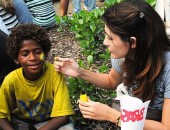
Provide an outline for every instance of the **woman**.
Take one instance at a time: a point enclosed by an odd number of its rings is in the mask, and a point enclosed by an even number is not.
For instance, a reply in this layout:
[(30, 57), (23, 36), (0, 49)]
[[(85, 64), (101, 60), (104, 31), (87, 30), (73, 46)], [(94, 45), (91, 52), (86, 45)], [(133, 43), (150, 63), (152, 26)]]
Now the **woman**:
[[(123, 82), (127, 89), (129, 95), (137, 97), (144, 101), (151, 100), (149, 107), (150, 109), (162, 112), (160, 122), (152, 119), (146, 119), (144, 127), (144, 130), (169, 130), (170, 126), (169, 121), (170, 123), (170, 109), (169, 111), (170, 105), (170, 42), (166, 35), (165, 28), (164, 24), (160, 17), (156, 12), (150, 5), (143, 1), (138, 0), (125, 0), (125, 1), (115, 5), (113, 5), (107, 9), (103, 15), (103, 19), (105, 23), (105, 28), (106, 36), (104, 40), (104, 45), (106, 45), (111, 54), (112, 67), (109, 74), (104, 74), (96, 73), (80, 68), (78, 64), (74, 60), (66, 58), (57, 58), (59, 60), (54, 62), (56, 70), (70, 76), (77, 77), (81, 78), (101, 88), (107, 89), (111, 89), (115, 90), (119, 84)], [(104, 104), (97, 102), (90, 101), (86, 102), (79, 101), (79, 106), (82, 113), (84, 117), (97, 120), (107, 120), (114, 123), (119, 122), (120, 112)]]

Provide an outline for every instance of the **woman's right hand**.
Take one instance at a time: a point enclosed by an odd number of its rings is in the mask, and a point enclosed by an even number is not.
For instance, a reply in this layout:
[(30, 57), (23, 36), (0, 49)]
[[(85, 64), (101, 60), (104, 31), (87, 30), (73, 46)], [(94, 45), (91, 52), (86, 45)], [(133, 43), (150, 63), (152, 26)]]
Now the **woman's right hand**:
[(54, 66), (56, 70), (57, 71), (69, 76), (76, 77), (80, 76), (79, 75), (80, 68), (78, 64), (72, 59), (68, 58), (65, 58), (57, 57), (57, 60), (54, 60)]

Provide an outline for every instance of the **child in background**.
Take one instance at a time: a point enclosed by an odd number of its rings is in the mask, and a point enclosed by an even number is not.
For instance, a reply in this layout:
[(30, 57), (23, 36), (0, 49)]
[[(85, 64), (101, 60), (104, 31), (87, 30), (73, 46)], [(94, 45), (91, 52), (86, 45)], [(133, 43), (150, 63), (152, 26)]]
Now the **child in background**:
[[(96, 0), (87, 0), (89, 1), (86, 0), (85, 2), (87, 5), (85, 8), (86, 11), (91, 11), (95, 9), (96, 7)], [(77, 13), (80, 12), (81, 8), (81, 0), (73, 0), (73, 5), (74, 7), (73, 12)], [(87, 7), (87, 8), (86, 9), (86, 7)]]
[(28, 24), (26, 23), (32, 24), (33, 23), (33, 19), (31, 13), (30, 13), (26, 4), (24, 0), (13, 0), (14, 7), (15, 9), (15, 13), (18, 20), (20, 24)]
[(74, 128), (72, 124), (69, 124), (69, 115), (74, 114), (71, 104), (67, 87), (66, 82), (63, 75), (56, 72), (53, 65), (45, 62), (45, 58), (41, 60), (40, 57), (42, 55), (47, 56), (49, 51), (50, 51), (51, 45), (47, 31), (36, 25), (30, 24), (26, 24), (24, 25), (20, 25), (13, 29), (7, 41), (7, 52), (12, 59), (18, 64), (22, 66), (22, 67), (13, 71), (6, 76), (0, 90), (0, 97), (1, 101), (0, 106), (0, 127), (5, 130), (13, 130), (17, 127), (22, 126), (19, 124), (25, 124), (24, 130), (29, 129), (25, 126), (28, 126), (30, 130), (38, 129), (41, 130), (55, 130), (59, 129), (66, 130), (73, 130)]
[(17, 26), (19, 24), (33, 23), (32, 16), (30, 13), (26, 4), (24, 1), (25, 0), (0, 0), (0, 20), (1, 18), (0, 24), (1, 30), (7, 34), (8, 36), (12, 28)]
[(0, 22), (1, 20), (0, 25), (0, 29), (8, 35), (9, 35), (10, 32), (12, 28), (17, 26), (19, 23), (19, 22), (16, 16), (14, 6), (12, 1), (2, 0), (0, 0), (0, 20), (1, 18)]
[(56, 13), (54, 7), (54, 6), (51, 0), (24, 0), (26, 4), (27, 5), (29, 10), (31, 14), (33, 19), (33, 23), (45, 28), (50, 28), (55, 26), (56, 24), (55, 17)]
[(88, 11), (88, 0), (84, 0), (84, 6), (83, 6), (86, 11)]
[(6, 46), (5, 48), (6, 42), (5, 44), (6, 38), (9, 36), (6, 34), (0, 29), (0, 58), (1, 56), (0, 61), (0, 87), (6, 75), (17, 67), (13, 60), (10, 58), (6, 52)]

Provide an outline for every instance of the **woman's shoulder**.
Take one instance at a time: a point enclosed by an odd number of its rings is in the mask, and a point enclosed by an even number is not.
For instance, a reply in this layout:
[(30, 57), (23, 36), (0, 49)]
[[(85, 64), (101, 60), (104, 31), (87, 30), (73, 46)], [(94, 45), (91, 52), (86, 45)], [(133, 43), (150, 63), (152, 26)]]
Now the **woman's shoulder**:
[(166, 59), (170, 59), (170, 51), (166, 51), (165, 53), (165, 57)]
[[(170, 65), (170, 51), (166, 51), (164, 56), (165, 60), (165, 64), (166, 64)], [(170, 66), (169, 65), (169, 67), (170, 67)]]
[(119, 59), (111, 58), (111, 63), (113, 68), (119, 73), (123, 72), (122, 71), (121, 69), (122, 63), (123, 63), (125, 59), (123, 58)]
[(170, 75), (169, 71), (170, 73), (170, 51), (166, 51), (164, 57), (165, 58), (164, 63), (164, 67), (162, 71), (165, 78), (169, 77)]

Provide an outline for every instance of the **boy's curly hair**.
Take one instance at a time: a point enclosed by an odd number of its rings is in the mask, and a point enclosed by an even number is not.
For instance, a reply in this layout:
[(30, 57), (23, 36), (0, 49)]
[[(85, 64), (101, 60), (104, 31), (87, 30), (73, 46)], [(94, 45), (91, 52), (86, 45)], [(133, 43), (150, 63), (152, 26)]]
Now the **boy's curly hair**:
[(18, 26), (14, 28), (13, 28), (8, 38), (7, 39), (6, 48), (7, 46), (7, 52), (12, 59), (16, 60), (18, 58), (18, 54), (21, 46), (21, 43), (25, 40), (33, 40), (37, 42), (41, 47), (42, 48), (45, 55), (46, 56), (47, 56), (49, 51), (50, 51), (51, 47), (51, 43), (49, 37), (48, 33), (47, 35), (47, 30), (46, 30), (39, 26), (34, 24), (23, 24)]

